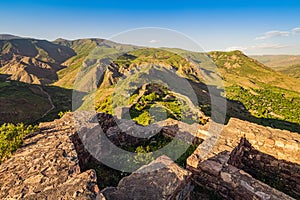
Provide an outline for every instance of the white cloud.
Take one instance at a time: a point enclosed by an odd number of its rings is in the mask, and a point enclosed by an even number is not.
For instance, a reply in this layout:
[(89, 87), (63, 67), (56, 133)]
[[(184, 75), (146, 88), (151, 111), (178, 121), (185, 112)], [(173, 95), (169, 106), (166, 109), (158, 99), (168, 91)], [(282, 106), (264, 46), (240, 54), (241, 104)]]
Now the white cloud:
[(298, 27), (293, 29), (292, 28), (292, 33), (295, 34), (296, 34), (300, 33), (300, 27)]
[(159, 41), (154, 39), (152, 40), (151, 40), (148, 42), (153, 44), (154, 43), (158, 43)]
[(229, 47), (224, 50), (227, 51), (231, 51), (235, 50), (246, 51), (252, 50), (251, 51), (255, 50), (268, 49), (279, 49), (288, 47), (290, 47), (286, 45), (272, 44), (258, 44), (260, 45), (247, 46), (249, 47), (243, 46), (245, 47), (239, 46), (239, 47), (237, 46)]
[(255, 38), (255, 40), (263, 40), (275, 37), (288, 36), (291, 34), (290, 32), (286, 31), (270, 31), (263, 34), (264, 35)]
[(233, 47), (229, 47), (224, 50), (227, 51), (232, 51), (237, 50), (244, 51), (248, 49), (247, 47), (235, 46), (231, 46)]
[(262, 35), (255, 38), (255, 40), (264, 40), (276, 37), (287, 37), (295, 34), (299, 34), (300, 32), (300, 27), (295, 27), (297, 28), (294, 28), (289, 31), (283, 31), (275, 30), (266, 32)]

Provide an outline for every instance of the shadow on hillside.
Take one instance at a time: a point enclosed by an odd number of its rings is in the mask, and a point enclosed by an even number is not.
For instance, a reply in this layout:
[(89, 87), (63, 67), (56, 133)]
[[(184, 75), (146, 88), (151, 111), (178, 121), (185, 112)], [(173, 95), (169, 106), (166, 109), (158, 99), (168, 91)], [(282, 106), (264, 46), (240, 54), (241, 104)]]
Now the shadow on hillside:
[[(254, 116), (247, 110), (242, 102), (228, 99), (221, 96), (227, 92), (223, 89), (219, 89), (214, 86), (208, 86), (205, 84), (200, 82), (196, 83), (192, 81), (189, 81), (197, 96), (199, 104), (201, 108), (205, 115), (212, 117), (213, 120), (219, 123), (227, 124), (230, 118), (232, 117), (251, 122), (261, 125), (279, 129), (287, 130), (300, 133), (300, 126), (299, 124), (286, 121), (278, 119), (262, 118), (258, 118)], [(211, 99), (219, 99), (212, 101), (220, 105), (215, 105), (214, 109), (218, 109), (212, 113), (211, 106)], [(219, 107), (224, 106), (224, 101), (226, 108), (226, 114), (221, 113), (225, 110)], [(209, 95), (212, 94), (213, 98)], [(219, 115), (215, 114), (219, 112)], [(226, 116), (224, 121), (224, 115)]]
[[(8, 80), (10, 76), (5, 74), (0, 74), (0, 100), (1, 104), (0, 111), (0, 124), (5, 123), (15, 123), (36, 124), (47, 121), (52, 121), (57, 118), (59, 118), (58, 113), (62, 111), (67, 111), (72, 110), (72, 89), (67, 89), (56, 86), (39, 85), (24, 83), (24, 82)], [(49, 96), (50, 96), (53, 107), (49, 100)], [(86, 95), (76, 92), (82, 96)]]

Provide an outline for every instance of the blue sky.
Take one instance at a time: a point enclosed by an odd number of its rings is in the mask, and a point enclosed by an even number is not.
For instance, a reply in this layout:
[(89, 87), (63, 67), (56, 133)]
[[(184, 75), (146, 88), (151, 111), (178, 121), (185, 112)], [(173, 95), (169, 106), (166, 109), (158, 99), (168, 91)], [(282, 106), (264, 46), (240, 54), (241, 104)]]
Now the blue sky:
[(72, 39), (92, 37), (109, 38), (113, 35), (126, 30), (143, 27), (159, 27), (171, 29), (181, 32), (197, 41), (206, 51), (217, 50), (228, 50), (239, 49), (248, 54), (300, 54), (300, 2), (295, 0), (276, 1), (264, 0), (240, 1), (235, 0), (217, 1), (171, 1), (167, 0), (137, 1), (99, 1), (89, 0), (85, 1), (73, 0), (60, 1), (56, 0), (22, 1), (13, 0), (0, 2), (1, 15), (0, 22), (0, 33), (7, 33), (24, 36), (52, 40), (60, 37), (68, 39)]

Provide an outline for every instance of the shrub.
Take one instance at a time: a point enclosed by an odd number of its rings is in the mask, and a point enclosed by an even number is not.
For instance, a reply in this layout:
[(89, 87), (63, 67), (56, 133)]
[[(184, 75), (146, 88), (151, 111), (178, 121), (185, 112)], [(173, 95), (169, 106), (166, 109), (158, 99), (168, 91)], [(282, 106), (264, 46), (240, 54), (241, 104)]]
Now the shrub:
[(67, 113), (72, 111), (68, 110), (66, 111), (60, 111), (58, 114), (59, 117), (61, 118)]
[(37, 126), (33, 126), (31, 125), (27, 126), (22, 123), (17, 125), (11, 124), (13, 123), (9, 123), (7, 124), (3, 124), (0, 128), (0, 163), (6, 158), (7, 158), (20, 147), (23, 142), (23, 138), (24, 136), (33, 132), (37, 129)]

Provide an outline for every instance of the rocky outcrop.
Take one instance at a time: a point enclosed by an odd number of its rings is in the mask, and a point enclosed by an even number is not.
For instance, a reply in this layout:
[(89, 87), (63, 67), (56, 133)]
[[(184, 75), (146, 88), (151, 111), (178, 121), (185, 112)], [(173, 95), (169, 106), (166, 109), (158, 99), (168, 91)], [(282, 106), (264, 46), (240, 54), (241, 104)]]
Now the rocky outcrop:
[(70, 138), (75, 132), (73, 121), (71, 115), (65, 115), (63, 119), (48, 123), (42, 123), (40, 126), (40, 131), (25, 138), (23, 147), (17, 151), (14, 155), (0, 166), (0, 199), (56, 199), (59, 197), (63, 199), (94, 199), (99, 190), (96, 184), (96, 174), (94, 170), (89, 170), (81, 173), (78, 157), (75, 148)]
[(148, 165), (144, 166), (131, 174), (131, 175), (122, 179), (119, 183), (117, 187), (105, 188), (102, 192), (107, 200), (132, 200), (136, 199), (153, 200), (153, 199), (168, 200), (174, 199), (178, 200), (182, 200), (186, 199), (192, 189), (191, 184), (191, 173), (183, 169), (177, 165), (169, 158), (165, 156), (161, 156), (152, 162)]
[[(187, 160), (188, 169), (193, 172), (194, 181), (205, 188), (216, 191), (222, 196), (227, 199), (238, 199), (243, 197), (259, 199), (290, 199), (290, 197), (282, 193), (283, 192), (293, 197), (299, 198), (299, 187), (300, 181), (299, 177), (300, 149), (300, 135), (289, 131), (270, 128), (233, 118), (229, 122), (223, 129), (212, 149), (208, 154), (202, 146), (209, 140), (203, 142)], [(208, 127), (203, 127), (198, 131), (203, 132), (208, 131)], [(259, 194), (264, 196), (256, 195)]]

